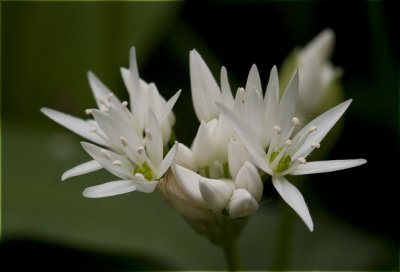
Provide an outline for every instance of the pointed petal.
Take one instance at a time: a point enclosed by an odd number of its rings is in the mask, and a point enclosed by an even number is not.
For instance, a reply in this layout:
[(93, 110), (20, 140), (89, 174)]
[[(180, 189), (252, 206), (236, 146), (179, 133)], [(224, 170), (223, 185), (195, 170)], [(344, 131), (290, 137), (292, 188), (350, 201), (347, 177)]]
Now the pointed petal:
[(207, 125), (203, 120), (200, 125), (196, 136), (194, 140), (192, 148), (194, 156), (196, 162), (199, 167), (203, 167), (208, 166), (208, 164), (212, 161), (211, 154), (212, 150), (213, 152), (213, 146), (212, 135)]
[(191, 170), (196, 171), (198, 170), (198, 168), (195, 162), (194, 158), (193, 153), (188, 147), (181, 143), (178, 143), (177, 151), (176, 154), (175, 159), (175, 163)]
[(192, 94), (193, 103), (197, 117), (200, 120), (208, 121), (214, 118), (217, 118), (219, 114), (219, 111), (214, 102), (222, 102), (222, 95), (218, 85), (211, 73), (208, 67), (200, 55), (197, 51), (193, 49), (190, 53), (190, 74)]
[(149, 109), (148, 126), (148, 130), (145, 130), (146, 135), (147, 139), (146, 144), (146, 150), (149, 158), (155, 166), (161, 165), (160, 164), (163, 158), (163, 143), (161, 129), (156, 117), (151, 109)]
[(335, 41), (335, 34), (332, 29), (327, 28), (322, 31), (301, 50), (300, 55), (302, 65), (314, 65), (316, 62), (319, 63), (326, 61), (330, 57), (332, 53)]
[[(292, 124), (291, 120), (295, 116), (298, 97), (298, 93), (299, 79), (298, 71), (296, 70), (287, 87), (281, 99), (279, 106), (279, 111), (278, 124), (282, 130), (282, 135), (286, 135), (289, 129), (291, 128)], [(286, 139), (283, 140), (286, 141)], [(278, 143), (281, 144), (283, 143)]]
[(274, 66), (271, 71), (269, 80), (264, 100), (264, 109), (263, 118), (264, 122), (263, 127), (263, 147), (266, 148), (270, 143), (272, 136), (273, 126), (277, 124), (279, 100), (279, 81), (278, 74), (276, 66)]
[[(82, 146), (89, 155), (99, 163), (107, 170), (113, 174), (123, 179), (129, 180), (134, 178), (133, 173), (134, 165), (122, 156), (116, 153), (109, 150), (103, 149), (95, 145), (85, 142), (81, 142)], [(120, 161), (117, 164), (116, 161)]]
[(169, 99), (167, 103), (163, 105), (160, 112), (157, 117), (160, 124), (162, 125), (166, 119), (172, 111), (172, 109), (180, 95), (181, 91), (180, 89), (179, 91)]
[(59, 124), (65, 127), (75, 133), (87, 139), (96, 143), (105, 146), (109, 146), (106, 142), (95, 133), (91, 132), (94, 127), (92, 123), (93, 121), (84, 120), (55, 110), (47, 108), (41, 108), (41, 112), (54, 121)]
[(313, 222), (311, 217), (307, 206), (302, 195), (298, 189), (284, 178), (285, 177), (279, 176), (273, 176), (272, 181), (274, 186), (285, 202), (297, 213), (307, 226), (311, 232), (313, 229)]
[(250, 153), (254, 154), (261, 158), (266, 155), (265, 154), (264, 150), (258, 138), (251, 129), (246, 122), (245, 122), (239, 117), (231, 110), (222, 104), (218, 104), (219, 108), (220, 108), (221, 112), (227, 116), (230, 122), (233, 129)]
[(247, 190), (253, 197), (256, 201), (260, 201), (262, 197), (263, 191), (263, 184), (260, 176), (255, 166), (254, 166), (250, 163), (246, 161), (238, 173), (236, 177), (235, 182), (236, 188), (243, 188)]
[(263, 137), (263, 110), (262, 97), (258, 90), (254, 89), (246, 92), (246, 98), (243, 104), (243, 112), (241, 116), (246, 122), (255, 134), (257, 137), (259, 142), (262, 142)]
[(366, 163), (367, 161), (364, 159), (352, 159), (350, 160), (338, 160), (322, 161), (308, 162), (302, 165), (299, 165), (295, 170), (290, 173), (290, 175), (300, 175), (320, 173), (336, 171), (350, 168), (358, 166)]
[(221, 115), (218, 120), (215, 128), (214, 137), (214, 148), (215, 152), (213, 152), (215, 155), (216, 159), (220, 161), (221, 163), (225, 163), (227, 159), (228, 155), (227, 156), (228, 146), (230, 141), (233, 137), (233, 131), (230, 125), (229, 121), (225, 115)]
[(234, 103), (234, 100), (232, 92), (230, 86), (228, 78), (227, 71), (225, 67), (222, 67), (221, 70), (221, 89), (223, 101), (223, 104), (230, 108), (232, 108)]
[(86, 188), (83, 193), (83, 196), (90, 198), (96, 198), (107, 197), (122, 194), (131, 192), (136, 190), (137, 186), (135, 182), (131, 180), (116, 180), (118, 181), (113, 181), (109, 182), (99, 185)]
[(253, 213), (258, 209), (258, 204), (257, 202), (248, 191), (242, 188), (239, 188), (234, 191), (231, 198), (229, 205), (229, 214), (231, 218), (239, 218), (248, 216)]
[(81, 175), (95, 171), (99, 170), (103, 168), (101, 164), (94, 160), (92, 160), (78, 165), (70, 169), (63, 173), (61, 180), (63, 181), (69, 178), (76, 176)]
[(233, 191), (233, 183), (220, 180), (216, 179), (201, 178), (199, 183), (200, 189), (201, 194), (204, 200), (207, 204), (209, 208), (215, 212), (220, 213), (227, 205), (229, 201)]
[(174, 165), (172, 168), (176, 182), (183, 194), (188, 197), (196, 204), (204, 207), (205, 203), (201, 194), (199, 186), (199, 182), (202, 177), (196, 173), (190, 170), (178, 165)]
[(247, 90), (245, 91), (250, 91), (255, 89), (259, 91), (260, 92), (262, 92), (262, 89), (260, 76), (256, 65), (254, 64), (253, 64), (250, 70), (247, 80), (245, 89)]
[(90, 86), (99, 109), (104, 109), (105, 105), (101, 103), (100, 102), (100, 101), (104, 101), (106, 103), (108, 95), (112, 93), (97, 77), (92, 71), (88, 71), (87, 75)]
[(229, 168), (231, 176), (235, 179), (237, 174), (242, 167), (245, 162), (249, 160), (250, 156), (250, 155), (243, 145), (239, 142), (235, 140), (232, 139), (229, 144), (228, 147), (228, 160)]
[(177, 143), (176, 141), (173, 147), (172, 147), (164, 158), (160, 165), (158, 169), (157, 177), (158, 179), (161, 178), (171, 165), (174, 159), (178, 148), (177, 147)]
[(329, 110), (319, 116), (309, 123), (302, 129), (298, 133), (294, 138), (300, 137), (304, 137), (304, 135), (309, 133), (309, 129), (313, 126), (317, 127), (317, 130), (309, 135), (307, 139), (302, 146), (296, 147), (297, 150), (292, 158), (296, 159), (299, 157), (307, 157), (312, 150), (310, 147), (314, 143), (320, 143), (322, 140), (335, 124), (344, 113), (349, 106), (352, 101), (351, 99), (348, 100)]

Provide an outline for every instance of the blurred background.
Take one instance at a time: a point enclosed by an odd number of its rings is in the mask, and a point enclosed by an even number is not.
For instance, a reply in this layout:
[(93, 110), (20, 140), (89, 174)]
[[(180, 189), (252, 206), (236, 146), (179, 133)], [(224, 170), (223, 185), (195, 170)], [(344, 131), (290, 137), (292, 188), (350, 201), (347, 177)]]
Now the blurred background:
[(114, 270), (226, 269), (222, 251), (194, 232), (175, 211), (164, 203), (159, 194), (134, 193), (103, 199), (86, 199), (81, 194), (84, 188), (112, 180), (111, 174), (101, 171), (61, 182), (60, 178), (63, 172), (89, 158), (79, 145), (82, 139), (43, 116), (38, 109), (46, 106), (84, 118), (84, 109), (96, 106), (85, 75), (90, 69), (122, 99), (128, 99), (118, 68), (128, 66), (128, 53), (131, 46), (136, 47), (140, 75), (146, 81), (156, 83), (161, 94), (168, 99), (179, 89), (183, 91), (174, 109), (177, 119), (175, 129), (178, 140), (189, 145), (199, 126), (191, 104), (189, 73), (189, 50), (197, 48), (218, 80), (221, 65), (227, 67), (233, 87), (244, 86), (251, 64), (257, 63), (265, 88), (271, 66), (280, 64), (294, 47), (303, 46), (325, 28), (330, 27), (336, 32), (336, 43), (332, 63), (344, 69), (343, 84), (345, 97), (355, 99), (346, 114), (341, 136), (336, 143), (327, 141), (330, 159), (367, 158), (368, 164), (351, 170), (310, 176), (302, 183), (301, 188), (314, 220), (315, 231), (311, 234), (298, 217), (282, 201), (271, 186), (266, 186), (269, 197), (252, 217), (239, 240), (243, 267), (249, 270), (397, 270), (399, 263), (398, 189), (395, 178), (399, 165), (399, 39), (398, 16), (393, 4), (388, 1), (359, 1), (343, 4), (332, 1), (179, 1), (175, 2), (1, 2), (1, 156), (1, 264), (15, 268), (38, 268), (42, 270)]

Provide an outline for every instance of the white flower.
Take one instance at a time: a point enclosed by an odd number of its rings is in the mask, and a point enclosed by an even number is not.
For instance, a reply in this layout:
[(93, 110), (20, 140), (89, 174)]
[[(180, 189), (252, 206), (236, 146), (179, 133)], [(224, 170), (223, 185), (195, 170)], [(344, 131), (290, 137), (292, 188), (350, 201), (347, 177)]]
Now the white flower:
[(154, 190), (158, 182), (170, 166), (172, 162), (177, 149), (176, 143), (164, 157), (163, 152), (164, 147), (169, 142), (174, 119), (172, 109), (180, 93), (180, 90), (167, 102), (162, 97), (153, 83), (148, 84), (139, 78), (136, 61), (135, 51), (133, 47), (130, 54), (130, 70), (122, 68), (122, 74), (129, 92), (132, 108), (132, 112), (128, 108), (128, 102), (122, 102), (92, 73), (88, 72), (88, 79), (99, 109), (87, 109), (86, 113), (95, 119), (84, 120), (47, 108), (42, 108), (41, 111), (51, 119), (87, 139), (103, 147), (88, 143), (82, 142), (83, 147), (93, 160), (79, 165), (65, 172), (62, 176), (62, 180), (104, 168), (122, 179), (87, 188), (84, 192), (85, 197), (105, 197), (130, 192), (136, 190), (149, 193)]
[[(272, 176), (272, 181), (274, 186), (283, 199), (292, 207), (305, 223), (312, 232), (313, 228), (313, 223), (306, 204), (299, 190), (284, 178), (287, 175), (298, 175), (329, 172), (353, 167), (366, 163), (365, 159), (306, 162), (306, 158), (315, 148), (319, 148), (322, 140), (342, 115), (350, 104), (351, 99), (329, 110), (315, 119), (305, 126), (294, 135), (294, 131), (300, 125), (300, 120), (295, 116), (298, 88), (298, 73), (295, 73), (286, 90), (281, 99), (279, 104), (272, 103), (270, 106), (274, 107), (273, 111), (278, 110), (278, 114), (275, 123), (271, 123), (269, 128), (273, 133), (272, 139), (267, 151), (262, 147), (261, 143), (256, 141), (256, 137), (247, 123), (233, 111), (220, 103), (219, 109), (228, 117), (234, 130), (249, 152), (251, 156), (251, 161), (265, 172)], [(270, 89), (266, 91), (274, 91), (274, 95), (266, 94), (266, 96), (278, 97), (278, 89)]]
[(298, 48), (287, 58), (283, 64), (282, 74), (283, 78), (289, 78), (297, 67), (301, 72), (299, 75), (299, 83), (298, 114), (302, 117), (314, 116), (322, 111), (320, 109), (326, 109), (330, 101), (340, 101), (339, 85), (335, 83), (342, 74), (342, 69), (333, 66), (330, 60), (333, 51), (335, 40), (335, 34), (332, 29), (327, 28), (320, 33), (303, 48)]

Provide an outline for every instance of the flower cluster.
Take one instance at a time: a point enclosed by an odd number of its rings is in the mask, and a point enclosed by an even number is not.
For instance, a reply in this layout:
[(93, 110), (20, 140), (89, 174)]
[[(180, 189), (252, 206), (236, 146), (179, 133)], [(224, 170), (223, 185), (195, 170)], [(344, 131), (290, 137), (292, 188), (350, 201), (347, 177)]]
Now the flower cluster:
[[(97, 103), (97, 108), (85, 110), (93, 119), (84, 120), (47, 108), (42, 108), (42, 112), (56, 122), (94, 143), (82, 142), (82, 147), (93, 159), (64, 172), (62, 180), (104, 168), (121, 179), (86, 188), (83, 194), (87, 197), (104, 197), (136, 191), (152, 193), (157, 187), (168, 203), (177, 210), (194, 229), (218, 245), (226, 245), (237, 238), (249, 215), (256, 211), (263, 196), (263, 184), (271, 177), (273, 185), (282, 198), (300, 217), (312, 232), (313, 223), (307, 206), (299, 190), (287, 180), (285, 176), (319, 173), (339, 170), (357, 166), (367, 162), (363, 159), (307, 162), (307, 158), (314, 149), (319, 148), (323, 139), (349, 106), (351, 100), (346, 101), (327, 111), (302, 127), (296, 108), (301, 96), (302, 69), (314, 53), (324, 62), (325, 56), (320, 56), (331, 32), (328, 31), (307, 49), (300, 61), (302, 65), (295, 71), (281, 96), (277, 67), (273, 67), (264, 92), (256, 65), (251, 66), (245, 87), (240, 87), (233, 96), (225, 67), (221, 67), (220, 84), (218, 84), (201, 56), (195, 49), (190, 52), (190, 68), (191, 90), (195, 113), (200, 123), (197, 133), (191, 146), (171, 141), (175, 117), (171, 110), (179, 97), (180, 91), (167, 101), (161, 96), (154, 83), (147, 83), (139, 77), (134, 47), (130, 54), (130, 67), (121, 69), (123, 79), (130, 96), (129, 109), (127, 100), (122, 102), (92, 73), (88, 73), (89, 82)], [(312, 78), (316, 74), (309, 71), (302, 78)]]

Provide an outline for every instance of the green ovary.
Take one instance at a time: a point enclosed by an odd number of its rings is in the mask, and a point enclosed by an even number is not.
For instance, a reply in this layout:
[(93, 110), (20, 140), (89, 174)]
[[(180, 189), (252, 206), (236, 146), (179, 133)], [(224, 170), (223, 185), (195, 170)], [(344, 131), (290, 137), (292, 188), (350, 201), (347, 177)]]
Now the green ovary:
[(135, 165), (135, 166), (133, 170), (134, 175), (135, 174), (139, 173), (143, 175), (145, 178), (145, 179), (150, 181), (153, 180), (154, 176), (154, 175), (150, 167), (147, 163), (148, 162), (145, 162), (141, 165)]
[[(290, 168), (291, 164), (291, 157), (289, 154), (285, 154), (279, 161), (275, 168), (273, 169), (277, 172), (281, 172), (286, 170)], [(270, 157), (270, 163), (272, 163), (277, 156), (278, 156), (280, 152), (278, 151), (274, 152), (273, 152)]]

